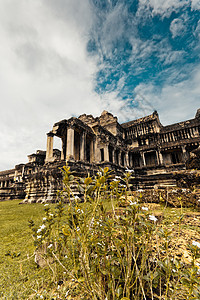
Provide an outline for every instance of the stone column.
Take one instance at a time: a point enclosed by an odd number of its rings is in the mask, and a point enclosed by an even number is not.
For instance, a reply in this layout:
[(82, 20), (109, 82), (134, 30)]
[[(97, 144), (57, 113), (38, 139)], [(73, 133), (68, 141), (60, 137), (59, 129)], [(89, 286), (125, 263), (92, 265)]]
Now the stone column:
[(198, 127), (196, 125), (193, 129), (194, 135), (194, 137), (199, 137)]
[(104, 161), (110, 162), (109, 161), (109, 154), (108, 145), (106, 145), (106, 147), (104, 149)]
[(144, 152), (141, 153), (143, 164), (143, 166), (146, 166), (146, 162)]
[(66, 150), (66, 161), (70, 160), (74, 160), (74, 129), (70, 127), (67, 130), (67, 141), (66, 145), (67, 143), (66, 147), (67, 145)]
[(50, 132), (48, 133), (47, 134), (47, 143), (46, 156), (46, 160), (44, 161), (48, 162), (53, 160), (53, 140), (54, 134)]
[(119, 166), (122, 166), (121, 155), (122, 151), (120, 149), (118, 153), (118, 158)]
[(162, 154), (160, 150), (157, 151), (159, 152), (156, 151), (158, 159), (158, 164), (159, 162), (162, 166), (163, 164), (164, 163)]
[(183, 160), (183, 162), (186, 162), (188, 160), (189, 156), (188, 151), (187, 153), (186, 146), (184, 145), (180, 148), (182, 148)]
[(116, 164), (117, 164), (116, 159), (116, 149), (114, 147), (113, 152), (113, 163)]
[(92, 139), (90, 143), (90, 163), (93, 163), (94, 161), (94, 140)]
[(111, 162), (114, 163), (114, 149), (112, 147), (110, 151), (111, 151)]
[(66, 145), (66, 142), (64, 138), (62, 138), (62, 143), (61, 156), (61, 160), (64, 160), (65, 158), (65, 154), (66, 150), (65, 152), (66, 147), (65, 143)]
[(95, 137), (94, 144), (94, 160), (96, 163), (101, 161), (101, 157), (100, 150), (98, 147), (97, 140)]
[(125, 160), (124, 158), (125, 162), (124, 160), (124, 166), (126, 167), (130, 167), (129, 163), (129, 159), (128, 152), (126, 152), (125, 155)]
[(80, 137), (80, 159), (81, 161), (85, 161), (86, 159), (86, 132), (83, 132)]

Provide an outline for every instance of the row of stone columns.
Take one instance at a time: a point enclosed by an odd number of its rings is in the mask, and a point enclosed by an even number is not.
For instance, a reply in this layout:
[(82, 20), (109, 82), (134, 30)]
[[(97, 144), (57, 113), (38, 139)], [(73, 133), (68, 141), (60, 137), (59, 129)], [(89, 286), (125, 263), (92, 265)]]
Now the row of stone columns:
[[(128, 152), (124, 151), (123, 151), (120, 149), (115, 149), (117, 148), (110, 149), (110, 155), (109, 152), (109, 146), (108, 144), (103, 148), (104, 150), (104, 161), (107, 162), (112, 162), (119, 165), (127, 167), (128, 165)], [(123, 163), (122, 160), (122, 152), (124, 156), (123, 159)]]
[(4, 188), (8, 187), (9, 187), (9, 186), (11, 182), (12, 181), (6, 180), (5, 181), (1, 181), (0, 184), (0, 188), (3, 188), (6, 187)]
[[(62, 140), (63, 145), (62, 146), (61, 159), (65, 159), (65, 157), (67, 161), (72, 159), (73, 161), (75, 158), (75, 132), (74, 128), (70, 127), (68, 128), (67, 129), (67, 138)], [(50, 133), (47, 134), (47, 141), (46, 158), (46, 162), (54, 161), (53, 160), (53, 144), (54, 134), (50, 132)], [(86, 145), (87, 137), (86, 132), (82, 132), (81, 134), (80, 132), (80, 160), (85, 161), (87, 160), (86, 149), (87, 143)], [(95, 149), (94, 141), (95, 140), (91, 139), (89, 140), (90, 146), (89, 144), (90, 150), (90, 162), (94, 161), (95, 157), (94, 155)], [(66, 145), (63, 144), (66, 143)], [(63, 152), (66, 151), (65, 153)]]
[[(155, 150), (157, 161), (158, 165), (163, 165), (164, 163), (163, 156), (160, 150)], [(186, 162), (189, 157), (189, 154), (186, 149), (186, 145), (184, 145), (180, 148), (182, 149), (183, 161), (184, 162)], [(142, 165), (144, 166), (148, 165), (146, 164), (145, 153), (149, 153), (147, 152), (142, 152), (141, 155), (142, 161)]]
[(198, 127), (196, 126), (188, 128), (184, 128), (180, 130), (169, 132), (163, 133), (161, 138), (162, 142), (167, 142), (176, 141), (180, 139), (189, 139), (194, 138), (199, 136), (199, 134)]

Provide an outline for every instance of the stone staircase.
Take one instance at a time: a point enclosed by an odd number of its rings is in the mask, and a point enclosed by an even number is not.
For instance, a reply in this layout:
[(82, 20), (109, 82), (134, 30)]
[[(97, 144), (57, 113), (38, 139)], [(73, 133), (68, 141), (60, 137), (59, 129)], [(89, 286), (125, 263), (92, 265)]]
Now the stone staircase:
[(174, 179), (171, 173), (162, 173), (160, 174), (146, 175), (140, 176), (136, 176), (133, 180), (132, 178), (131, 182), (133, 189), (149, 189), (158, 188), (175, 187), (176, 185), (176, 179)]
[(194, 193), (200, 201), (200, 185), (197, 185), (195, 189)]

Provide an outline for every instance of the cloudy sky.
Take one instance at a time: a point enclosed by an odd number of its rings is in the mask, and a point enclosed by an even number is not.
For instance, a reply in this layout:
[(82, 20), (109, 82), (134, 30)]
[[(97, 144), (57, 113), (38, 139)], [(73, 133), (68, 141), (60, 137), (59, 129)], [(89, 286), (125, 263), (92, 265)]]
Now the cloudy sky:
[[(84, 113), (99, 115), (103, 110), (107, 110), (118, 116), (120, 122), (131, 120), (151, 113), (157, 110), (164, 125), (192, 118), (200, 106), (200, 0), (0, 0), (0, 97), (1, 101), (0, 114), (0, 170), (11, 168), (16, 164), (27, 162), (27, 155), (46, 147), (46, 133), (51, 130), (53, 124), (57, 121)], [(55, 144), (59, 146), (59, 140)]]

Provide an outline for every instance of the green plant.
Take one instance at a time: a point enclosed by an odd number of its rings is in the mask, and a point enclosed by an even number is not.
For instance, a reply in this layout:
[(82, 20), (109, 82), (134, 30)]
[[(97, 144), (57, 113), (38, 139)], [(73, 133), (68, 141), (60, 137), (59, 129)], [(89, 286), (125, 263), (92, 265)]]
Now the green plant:
[(196, 262), (199, 256), (199, 242), (194, 245), (190, 249), (193, 258), (191, 266), (184, 265), (180, 259), (174, 257), (171, 251), (171, 232), (153, 215), (149, 213), (147, 206), (140, 203), (141, 197), (136, 198), (130, 197), (129, 181), (132, 174), (128, 172), (121, 178), (117, 176), (112, 180), (109, 168), (100, 169), (94, 179), (89, 176), (85, 179), (81, 178), (76, 181), (77, 188), (84, 194), (82, 199), (74, 195), (70, 186), (75, 179), (66, 165), (63, 170), (64, 189), (58, 193), (59, 199), (53, 212), (46, 203), (45, 214), (42, 225), (38, 228), (31, 224), (35, 240), (36, 252), (38, 263), (48, 268), (52, 274), (51, 282), (55, 288), (54, 296), (70, 299), (118, 300), (147, 299), (199, 299), (200, 293), (199, 268)]

